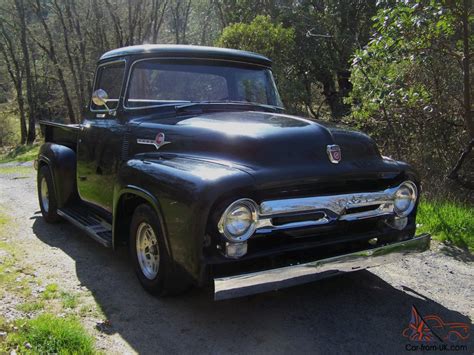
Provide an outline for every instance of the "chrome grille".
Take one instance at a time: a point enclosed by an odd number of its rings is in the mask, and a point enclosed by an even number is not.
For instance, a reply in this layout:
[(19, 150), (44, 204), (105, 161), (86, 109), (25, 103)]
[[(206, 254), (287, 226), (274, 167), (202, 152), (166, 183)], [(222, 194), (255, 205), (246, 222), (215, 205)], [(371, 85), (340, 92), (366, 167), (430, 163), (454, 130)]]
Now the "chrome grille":
[(337, 220), (344, 221), (351, 221), (384, 216), (389, 216), (394, 214), (394, 205), (395, 193), (399, 187), (398, 186), (381, 191), (310, 197), (262, 201), (259, 207), (259, 217), (256, 232), (257, 234), (268, 233), (274, 230), (282, 230), (286, 229), (310, 227), (328, 224)]

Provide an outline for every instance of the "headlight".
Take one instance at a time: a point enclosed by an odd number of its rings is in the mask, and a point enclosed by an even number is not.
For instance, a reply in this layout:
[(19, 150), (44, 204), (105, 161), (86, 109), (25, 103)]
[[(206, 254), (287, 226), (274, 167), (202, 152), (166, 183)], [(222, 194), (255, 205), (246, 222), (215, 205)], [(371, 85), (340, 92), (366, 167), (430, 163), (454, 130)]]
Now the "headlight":
[(401, 217), (408, 216), (413, 210), (415, 206), (417, 198), (417, 187), (413, 182), (409, 181), (405, 181), (400, 185), (398, 189), (395, 193), (394, 200), (394, 209), (397, 215)]
[(255, 232), (256, 224), (258, 217), (256, 204), (253, 200), (247, 199), (241, 199), (232, 203), (225, 211), (219, 220), (218, 227), (219, 232), (226, 237), (229, 241), (236, 242), (241, 242), (247, 240)]

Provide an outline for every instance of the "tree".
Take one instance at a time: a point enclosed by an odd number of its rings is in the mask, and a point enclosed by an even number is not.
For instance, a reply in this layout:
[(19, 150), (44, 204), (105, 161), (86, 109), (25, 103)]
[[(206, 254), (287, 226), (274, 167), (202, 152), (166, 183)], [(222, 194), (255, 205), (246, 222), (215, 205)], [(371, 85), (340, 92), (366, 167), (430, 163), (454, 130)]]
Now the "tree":
[(191, 0), (174, 0), (170, 6), (170, 19), (169, 26), (171, 30), (175, 36), (175, 43), (180, 44), (184, 44), (188, 43), (186, 36), (187, 34), (188, 27), (191, 10)]
[(274, 61), (273, 69), (275, 77), (279, 87), (283, 102), (292, 111), (297, 111), (296, 104), (302, 100), (294, 99), (298, 94), (297, 82), (292, 74), (293, 68), (295, 49), (295, 33), (293, 29), (285, 28), (280, 24), (274, 24), (268, 16), (257, 16), (250, 24), (240, 23), (236, 23), (225, 28), (215, 45), (224, 47), (241, 49), (260, 53), (270, 58)]
[[(4, 11), (0, 18), (0, 51), (15, 90), (20, 121), (21, 143), (31, 144), (36, 138), (35, 124), (37, 117), (37, 103), (35, 92), (34, 80), (30, 63), (30, 52), (27, 34), (27, 25), (28, 17), (27, 10), (24, 5), (23, 0), (17, 0), (2, 3), (0, 8)], [(16, 15), (11, 18), (5, 15), (12, 13)], [(20, 46), (16, 45), (19, 41)]]
[(377, 137), (385, 152), (393, 154), (398, 158), (407, 158), (414, 162), (423, 173), (425, 178), (432, 181), (448, 175), (457, 153), (466, 142), (473, 138), (470, 132), (470, 102), (466, 99), (472, 89), (469, 80), (468, 59), (469, 55), (468, 44), (474, 40), (472, 33), (466, 36), (466, 18), (472, 28), (472, 15), (467, 14), (463, 2), (449, 1), (408, 0), (379, 10), (375, 19), (375, 31), (368, 45), (356, 53), (353, 63), (351, 80), (354, 87), (349, 101), (353, 106), (353, 116), (351, 121), (371, 132)]
[(372, 24), (371, 18), (376, 12), (375, 0), (315, 0), (311, 1), (301, 1), (282, 12), (279, 18), (285, 25), (295, 29), (295, 35), (296, 49), (298, 53), (297, 66), (299, 73), (299, 79), (303, 81), (306, 94), (305, 102), (314, 117), (319, 118), (322, 110), (334, 120), (338, 121), (350, 112), (350, 105), (344, 103), (344, 99), (350, 92), (352, 87), (349, 81), (350, 73), (350, 60), (355, 50), (366, 44), (371, 30)]
[(21, 61), (20, 54), (16, 51), (10, 34), (3, 24), (0, 24), (0, 52), (2, 55), (9, 75), (15, 89), (16, 96), (20, 118), (20, 124), (21, 144), (27, 143), (28, 135), (26, 122), (25, 105), (23, 94), (23, 73), (24, 69)]

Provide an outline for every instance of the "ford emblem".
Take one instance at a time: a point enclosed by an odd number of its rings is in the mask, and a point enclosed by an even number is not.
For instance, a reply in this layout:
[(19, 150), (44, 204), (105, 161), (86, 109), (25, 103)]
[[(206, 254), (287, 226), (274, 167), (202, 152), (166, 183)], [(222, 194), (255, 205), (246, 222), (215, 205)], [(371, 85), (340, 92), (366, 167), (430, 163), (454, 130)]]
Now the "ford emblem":
[(329, 159), (332, 162), (330, 163), (338, 164), (341, 160), (342, 159), (341, 150), (339, 146), (340, 145), (327, 145), (327, 152)]

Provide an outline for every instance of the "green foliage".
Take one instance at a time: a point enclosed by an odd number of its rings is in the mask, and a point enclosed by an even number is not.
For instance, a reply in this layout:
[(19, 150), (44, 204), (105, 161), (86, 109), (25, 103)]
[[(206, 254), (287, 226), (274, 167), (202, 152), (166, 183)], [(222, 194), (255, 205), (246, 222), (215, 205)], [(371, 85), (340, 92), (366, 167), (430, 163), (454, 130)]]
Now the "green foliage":
[(352, 105), (352, 116), (346, 121), (370, 133), (378, 142), (384, 154), (411, 161), (421, 172), (423, 178), (438, 180), (447, 174), (466, 139), (462, 114), (462, 70), (459, 59), (460, 43), (459, 14), (458, 3), (422, 0), (408, 0), (380, 9), (373, 19), (375, 32), (365, 48), (356, 51), (353, 60), (351, 79), (353, 89), (347, 102)]
[[(21, 272), (18, 268), (16, 257), (18, 253), (14, 246), (6, 241), (0, 240), (0, 298), (9, 290), (17, 294), (24, 296), (28, 296), (31, 292), (27, 279), (22, 277), (23, 276)], [(11, 230), (11, 219), (4, 211), (3, 206), (0, 206), (0, 237), (5, 237)]]
[(454, 201), (428, 200), (422, 200), (418, 209), (417, 222), (419, 224), (418, 231), (432, 233), (434, 238), (443, 242), (448, 242), (464, 248), (469, 248), (473, 253), (474, 249), (474, 207)]
[(0, 208), (0, 236), (1, 236), (5, 233), (4, 229), (5, 231), (7, 224), (9, 221), (9, 219), (7, 215), (2, 212), (3, 208)]
[(282, 98), (288, 111), (297, 114), (309, 114), (316, 118), (331, 116), (335, 119), (339, 119), (349, 111), (349, 106), (343, 103), (343, 97), (347, 96), (351, 87), (349, 81), (349, 60), (355, 49), (366, 43), (369, 34), (371, 23), (370, 19), (375, 12), (375, 1), (348, 0), (344, 1), (323, 0), (316, 2), (298, 2), (284, 1), (279, 3), (260, 1), (251, 2), (244, 0), (228, 1), (224, 0), (219, 2), (221, 11), (227, 9), (226, 16), (227, 22), (234, 23), (225, 28), (217, 44), (223, 46), (250, 50), (268, 55), (274, 62), (274, 69)]
[(224, 29), (220, 37), (216, 43), (217, 46), (240, 49), (256, 52), (264, 55), (272, 59), (274, 63), (273, 70), (284, 105), (291, 108), (293, 103), (299, 101), (295, 98), (301, 90), (293, 74), (295, 46), (295, 33), (294, 29), (286, 28), (280, 23), (275, 23), (267, 16), (256, 16), (252, 22), (248, 23), (236, 23), (229, 26)]
[(17, 309), (23, 312), (28, 313), (38, 311), (44, 309), (45, 304), (41, 301), (35, 301), (33, 302), (29, 302), (23, 303), (17, 306)]
[[(42, 313), (32, 319), (18, 319), (13, 322), (8, 322), (0, 316), (0, 330), (8, 335), (0, 337), (0, 354), (11, 353), (14, 349), (16, 353), (53, 354), (96, 354), (94, 341), (93, 337), (89, 335), (79, 321), (72, 316), (58, 317), (49, 312), (58, 312), (58, 300), (62, 302), (63, 309), (68, 313), (74, 312), (71, 308), (76, 308), (79, 303), (79, 295), (66, 292), (61, 292), (57, 284), (53, 283), (47, 285), (40, 299), (34, 298), (31, 293), (30, 284), (38, 284), (37, 279), (33, 278), (31, 270), (22, 266), (19, 257), (20, 253), (12, 243), (0, 240), (0, 299), (6, 295), (10, 298), (18, 295), (23, 302), (15, 308), (30, 315), (34, 313)], [(10, 219), (0, 205), (0, 238), (7, 233), (11, 233)], [(94, 304), (89, 306), (92, 312), (95, 308)], [(97, 316), (104, 316), (99, 313)]]
[(79, 299), (78, 295), (63, 291), (62, 293), (61, 291), (60, 297), (62, 301), (62, 304), (64, 308), (75, 308), (77, 307), (79, 303)]
[(215, 2), (221, 22), (224, 27), (236, 23), (249, 23), (257, 16), (261, 15), (266, 16), (270, 16), (270, 18), (277, 18), (283, 12), (293, 5), (291, 0), (267, 1), (269, 0), (219, 0)]
[(23, 177), (25, 177), (29, 175), (34, 173), (35, 171), (32, 166), (0, 166), (0, 174), (11, 174), (20, 175)]
[(44, 291), (41, 296), (43, 300), (48, 300), (56, 298), (59, 296), (59, 289), (57, 284), (55, 283), (51, 283), (46, 286)]
[(0, 147), (5, 146), (12, 146), (18, 144), (20, 141), (20, 128), (19, 119), (17, 115), (14, 111), (10, 110), (7, 105), (0, 105)]
[(224, 29), (221, 36), (217, 42), (217, 45), (225, 47), (242, 49), (257, 52), (265, 55), (271, 58), (278, 58), (284, 62), (288, 62), (290, 55), (294, 49), (294, 41), (295, 33), (293, 29), (289, 28), (284, 28), (282, 24), (272, 22), (268, 16), (257, 16), (250, 24), (242, 23), (237, 23), (229, 26)]
[(21, 320), (16, 322), (17, 331), (8, 334), (7, 341), (7, 345), (10, 349), (17, 347), (21, 353), (29, 351), (36, 353), (50, 354), (54, 353), (59, 354), (94, 354), (94, 339), (88, 334), (80, 323), (75, 318), (60, 318), (50, 314), (42, 314), (33, 319)]
[(39, 144), (34, 144), (32, 145), (19, 145), (14, 148), (5, 154), (0, 155), (0, 163), (13, 162), (13, 161), (18, 162), (23, 162), (30, 161), (34, 160), (37, 156), (39, 151)]

